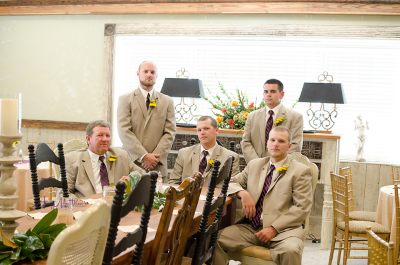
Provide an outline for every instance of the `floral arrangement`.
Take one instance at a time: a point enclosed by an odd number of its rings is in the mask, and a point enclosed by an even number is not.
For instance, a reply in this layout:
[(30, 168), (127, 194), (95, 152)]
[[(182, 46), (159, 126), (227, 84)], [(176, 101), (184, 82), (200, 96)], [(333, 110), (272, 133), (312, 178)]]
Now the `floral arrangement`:
[[(265, 107), (263, 99), (258, 107), (256, 102), (249, 103), (247, 95), (236, 88), (236, 97), (232, 94), (228, 94), (222, 85), (217, 78), (218, 82), (218, 86), (221, 90), (222, 94), (227, 98), (224, 100), (218, 95), (212, 95), (213, 100), (210, 99), (204, 96), (200, 96), (211, 104), (215, 116), (218, 123), (219, 128), (244, 130), (246, 121), (249, 113), (259, 109)], [(209, 88), (206, 86), (209, 93), (212, 94)], [(215, 110), (219, 112), (214, 112)]]
[(58, 209), (55, 208), (43, 217), (36, 225), (33, 229), (15, 234), (11, 239), (7, 238), (7, 237), (2, 230), (3, 223), (0, 221), (0, 231), (3, 241), (0, 241), (0, 264), (9, 265), (18, 262), (18, 261), (27, 259), (33, 262), (36, 258), (45, 259), (54, 240), (59, 233), (67, 227), (66, 224), (62, 223), (51, 225), (51, 224), (55, 219), (58, 213)]

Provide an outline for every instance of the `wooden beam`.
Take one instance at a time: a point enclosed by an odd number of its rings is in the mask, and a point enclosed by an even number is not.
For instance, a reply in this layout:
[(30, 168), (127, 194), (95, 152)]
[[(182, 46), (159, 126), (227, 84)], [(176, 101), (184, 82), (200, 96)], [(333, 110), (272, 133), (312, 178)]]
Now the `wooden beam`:
[(73, 122), (58, 121), (40, 120), (34, 120), (22, 119), (22, 127), (29, 128), (35, 128), (52, 129), (65, 130), (69, 130), (86, 131), (86, 127), (87, 127), (89, 123)]
[(109, 4), (87, 5), (60, 5), (38, 6), (4, 6), (0, 7), (0, 15), (80, 15), (84, 14), (101, 15), (142, 14), (311, 14), (334, 15), (389, 15), (391, 16), (400, 15), (400, 4), (374, 4), (352, 3), (336, 3), (314, 2), (258, 2), (236, 3), (165, 3), (155, 4), (151, 3), (143, 4)]

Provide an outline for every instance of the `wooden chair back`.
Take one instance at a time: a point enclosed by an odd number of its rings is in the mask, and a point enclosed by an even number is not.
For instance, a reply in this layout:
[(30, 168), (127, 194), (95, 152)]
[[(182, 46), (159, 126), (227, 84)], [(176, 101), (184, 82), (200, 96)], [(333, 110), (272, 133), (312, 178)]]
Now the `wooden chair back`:
[[(126, 187), (127, 186), (125, 181), (119, 180), (116, 185), (116, 191), (111, 208), (111, 221), (102, 265), (111, 265), (113, 257), (115, 257), (128, 248), (136, 244), (131, 264), (140, 265), (144, 247), (144, 243), (146, 238), (148, 225), (152, 208), (158, 175), (158, 172), (152, 171), (142, 176), (134, 190), (131, 191), (124, 203), (124, 195)], [(119, 243), (115, 245), (115, 242), (118, 230), (118, 226), (121, 218), (126, 216), (130, 212), (134, 210), (136, 206), (140, 206), (143, 205), (142, 215), (140, 225), (138, 229), (124, 237)]]
[(56, 238), (52, 244), (46, 264), (57, 265), (96, 264), (101, 264), (104, 253), (110, 221), (110, 211), (108, 206), (104, 200), (99, 200), (83, 213), (76, 223), (62, 231)]
[(235, 152), (235, 142), (233, 141), (230, 142), (229, 150), (233, 152)]
[[(204, 180), (204, 177), (198, 172), (196, 172), (193, 177), (188, 178), (177, 188), (171, 186), (167, 193), (166, 201), (160, 221), (149, 258), (148, 265), (156, 265), (160, 264), (163, 253), (169, 248), (169, 253), (165, 265), (180, 265), (182, 261), (187, 239), (190, 231), (191, 225), (195, 212)], [(168, 236), (168, 232), (174, 209), (175, 203), (183, 198), (185, 199), (181, 208), (176, 216), (171, 229), (170, 236), (171, 240), (167, 244), (166, 240)]]
[(348, 230), (349, 217), (349, 213), (348, 188), (348, 179), (347, 175), (343, 176), (335, 174), (331, 171), (331, 183), (332, 187), (333, 205), (333, 215), (334, 213), (333, 220), (334, 220), (333, 227), (337, 227), (337, 222), (344, 221), (346, 225), (345, 226), (346, 230)]
[[(206, 263), (211, 265), (219, 229), (221, 221), (227, 193), (231, 176), (233, 163), (235, 158), (233, 156), (229, 156), (221, 170), (219, 172), (219, 168), (221, 163), (219, 160), (214, 160), (214, 163), (208, 189), (199, 230), (196, 240), (196, 245), (194, 254), (191, 265), (200, 265)], [(221, 182), (223, 182), (220, 194), (217, 199), (213, 201), (214, 192), (216, 187)], [(208, 226), (208, 220), (211, 212), (217, 209), (216, 216), (213, 223)], [(208, 247), (207, 245), (207, 241), (209, 241)]]
[(400, 178), (399, 171), (399, 167), (394, 167), (393, 165), (389, 166), (391, 167), (391, 173), (392, 185), (396, 184), (400, 184)]
[[(46, 143), (39, 143), (35, 153), (35, 147), (33, 145), (29, 145), (28, 150), (29, 150), (30, 172), (31, 170), (32, 187), (34, 199), (34, 205), (36, 210), (41, 209), (40, 195), (40, 191), (45, 188), (50, 187), (55, 187), (62, 188), (63, 192), (63, 197), (68, 199), (68, 187), (66, 175), (65, 164), (65, 160), (63, 150), (63, 146), (60, 142), (58, 145), (58, 158)], [(51, 177), (41, 179), (38, 183), (37, 169), (37, 165), (46, 161), (51, 162), (60, 166), (61, 181)]]
[(369, 265), (392, 265), (397, 264), (397, 260), (395, 256), (395, 244), (392, 242), (388, 243), (375, 234), (371, 229), (371, 227), (367, 227), (367, 231), (368, 245), (369, 249), (368, 251)]
[(190, 146), (194, 146), (196, 143), (196, 139), (195, 138), (191, 138), (190, 142)]
[(339, 175), (343, 176), (347, 175), (348, 182), (348, 186), (349, 204), (349, 208), (350, 206), (349, 212), (354, 211), (354, 210), (353, 185), (352, 179), (351, 166), (346, 166), (348, 167), (339, 168)]
[(396, 183), (394, 186), (395, 196), (396, 218), (396, 238), (394, 251), (396, 260), (396, 265), (400, 252), (400, 211), (399, 192), (399, 187)]
[[(29, 147), (29, 145), (34, 145), (36, 149), (38, 145), (38, 144), (42, 142), (36, 141), (27, 141), (27, 145), (25, 146)], [(50, 150), (54, 150), (55, 148), (55, 141), (51, 141), (47, 142), (43, 142), (45, 143), (52, 149)], [(29, 156), (29, 150), (27, 147), (27, 153)]]

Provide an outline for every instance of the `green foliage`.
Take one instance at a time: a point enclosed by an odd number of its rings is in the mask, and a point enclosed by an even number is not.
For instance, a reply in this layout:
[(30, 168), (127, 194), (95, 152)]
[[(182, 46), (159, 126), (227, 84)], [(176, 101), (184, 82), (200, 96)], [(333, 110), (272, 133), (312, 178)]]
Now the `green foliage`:
[(266, 107), (263, 99), (258, 107), (257, 105), (257, 101), (249, 103), (247, 95), (243, 92), (236, 88), (235, 95), (227, 93), (223, 86), (216, 76), (218, 82), (218, 86), (221, 90), (222, 95), (224, 95), (227, 100), (223, 100), (217, 95), (213, 95), (210, 90), (206, 85), (206, 87), (213, 100), (206, 97), (201, 95), (201, 97), (210, 103), (212, 107), (212, 111), (215, 116), (218, 123), (218, 128), (232, 129), (236, 129), (243, 130), (247, 119), (248, 114), (252, 112), (261, 108)]
[(33, 262), (36, 258), (43, 259), (47, 257), (51, 245), (58, 234), (67, 227), (64, 223), (52, 225), (51, 224), (55, 219), (58, 213), (58, 209), (56, 208), (43, 217), (33, 229), (29, 229), (26, 231), (15, 234), (11, 240), (6, 237), (1, 229), (2, 225), (0, 225), (0, 230), (3, 237), (3, 241), (0, 241), (0, 265), (9, 265), (21, 260), (28, 259)]

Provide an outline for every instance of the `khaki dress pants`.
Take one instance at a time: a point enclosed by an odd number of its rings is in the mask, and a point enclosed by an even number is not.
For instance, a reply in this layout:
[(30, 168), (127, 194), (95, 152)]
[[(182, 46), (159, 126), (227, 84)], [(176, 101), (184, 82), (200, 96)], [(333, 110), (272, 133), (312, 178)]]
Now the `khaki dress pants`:
[(304, 243), (302, 239), (295, 237), (289, 237), (280, 241), (270, 241), (266, 243), (259, 240), (254, 234), (261, 230), (263, 228), (261, 224), (255, 231), (250, 224), (238, 224), (226, 228), (220, 231), (218, 238), (214, 255), (213, 264), (219, 265), (223, 265), (227, 264), (228, 260), (227, 252), (233, 251), (234, 252), (239, 251), (247, 247), (254, 246), (262, 246), (270, 249), (272, 258), (275, 263), (279, 265), (301, 265), (301, 254)]

